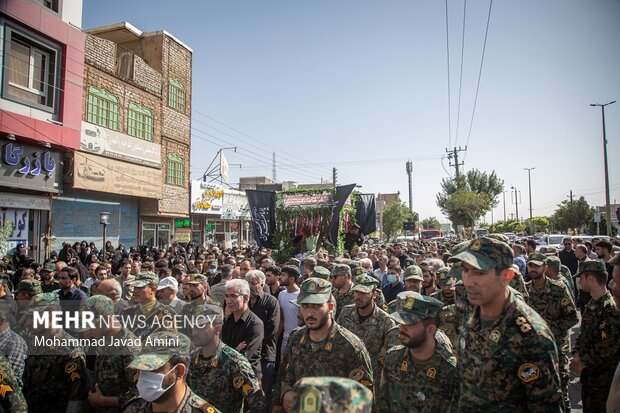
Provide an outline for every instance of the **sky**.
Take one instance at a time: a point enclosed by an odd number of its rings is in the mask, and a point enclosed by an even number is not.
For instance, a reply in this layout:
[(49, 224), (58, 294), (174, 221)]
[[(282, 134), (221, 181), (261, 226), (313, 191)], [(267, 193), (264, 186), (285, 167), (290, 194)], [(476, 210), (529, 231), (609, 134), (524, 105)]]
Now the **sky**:
[[(82, 28), (86, 29), (126, 21), (145, 32), (166, 30), (193, 49), (191, 178), (201, 177), (220, 148), (237, 146), (237, 151), (224, 150), (230, 166), (230, 183), (234, 186), (241, 176), (272, 176), (272, 152), (276, 153), (277, 179), (309, 183), (332, 180), (332, 167), (337, 168), (337, 184), (357, 183), (362, 193), (400, 193), (403, 201), (408, 202), (407, 160), (413, 163), (413, 208), (422, 218), (434, 216), (446, 222), (435, 202), (441, 180), (456, 174), (446, 155), (446, 148), (468, 148), (458, 154), (462, 172), (473, 169), (496, 173), (505, 182), (507, 219), (515, 210), (510, 187), (519, 190), (518, 216), (529, 217), (528, 172), (523, 168), (531, 168), (532, 216), (549, 216), (572, 190), (575, 197), (584, 196), (591, 205), (605, 205), (602, 110), (589, 104), (620, 100), (620, 0), (530, 0), (493, 2), (482, 60), (489, 9), (489, 1), (449, 0), (445, 1), (291, 0), (235, 1), (84, 0)], [(605, 109), (611, 200), (620, 202), (620, 101)], [(505, 218), (502, 197), (492, 216), (495, 221)], [(491, 223), (491, 213), (483, 219)]]

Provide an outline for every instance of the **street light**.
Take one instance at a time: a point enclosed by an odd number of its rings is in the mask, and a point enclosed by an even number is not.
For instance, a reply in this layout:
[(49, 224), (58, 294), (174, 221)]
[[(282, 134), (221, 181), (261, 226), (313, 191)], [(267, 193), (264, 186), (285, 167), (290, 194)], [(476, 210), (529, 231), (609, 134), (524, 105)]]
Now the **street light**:
[(516, 187), (512, 186), (511, 185), (511, 190), (514, 190), (515, 202), (515, 213), (517, 223), (519, 221), (518, 206), (518, 191)]
[(529, 213), (530, 223), (531, 226), (532, 214), (532, 204), (531, 185), (531, 170), (535, 170), (535, 166), (531, 168), (523, 168), (523, 169), (528, 171), (528, 182), (529, 202), (529, 209), (530, 215)]
[(103, 226), (103, 247), (104, 255), (105, 257), (106, 249), (106, 230), (107, 226), (109, 223), (110, 216), (110, 212), (100, 212), (100, 222)]
[(606, 207), (606, 215), (607, 235), (611, 236), (612, 234), (611, 215), (610, 198), (609, 182), (608, 171), (607, 144), (605, 122), (605, 112), (604, 110), (606, 106), (616, 103), (616, 101), (612, 101), (605, 104), (597, 104), (599, 103), (590, 104), (591, 107), (601, 107), (602, 115), (603, 135), (603, 139), (605, 178)]
[(249, 245), (249, 232), (250, 224), (247, 220), (244, 224), (244, 227), (246, 231), (246, 245)]

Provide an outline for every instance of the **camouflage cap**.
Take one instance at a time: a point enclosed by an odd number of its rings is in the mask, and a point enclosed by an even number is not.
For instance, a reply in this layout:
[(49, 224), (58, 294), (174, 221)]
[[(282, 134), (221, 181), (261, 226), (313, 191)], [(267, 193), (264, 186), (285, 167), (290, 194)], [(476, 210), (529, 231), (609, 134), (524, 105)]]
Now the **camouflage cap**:
[(442, 302), (429, 296), (425, 296), (417, 292), (411, 291), (403, 291), (397, 295), (396, 302), (396, 311), (389, 316), (401, 324), (415, 324), (425, 319), (438, 316), (439, 312), (443, 306)]
[(606, 273), (606, 266), (604, 260), (595, 259), (597, 260), (588, 260), (580, 262), (579, 264), (577, 273), (575, 275), (576, 277), (580, 275), (585, 272)]
[(224, 317), (223, 308), (216, 304), (203, 303), (205, 304), (200, 304), (196, 307), (194, 309), (189, 317), (193, 318), (194, 324), (197, 328), (202, 328), (209, 325), (217, 321), (217, 324), (220, 325), (223, 323), (223, 315)]
[(513, 264), (514, 255), (511, 247), (506, 243), (490, 237), (485, 236), (471, 241), (464, 251), (449, 258), (448, 262), (458, 264), (464, 262), (480, 270), (488, 270), (499, 265), (509, 268)]
[(370, 390), (358, 382), (351, 379), (338, 377), (309, 377), (303, 378), (296, 382), (293, 389), (294, 394), (292, 402), (292, 411), (296, 412), (311, 413), (370, 413), (373, 405), (373, 396)]
[(348, 265), (344, 264), (335, 264), (332, 270), (330, 275), (333, 276), (344, 275), (346, 274), (351, 275), (351, 269)]
[(570, 270), (567, 266), (563, 265), (560, 265), (560, 273), (566, 277), (570, 280), (572, 277), (571, 271)]
[(94, 313), (96, 318), (100, 316), (104, 316), (114, 314), (114, 301), (106, 296), (102, 295), (95, 295), (83, 301), (80, 307), (80, 311), (88, 311)]
[(36, 294), (42, 294), (42, 289), (40, 281), (33, 279), (26, 279), (19, 282), (16, 287), (14, 291), (16, 293), (22, 291), (35, 295)]
[(148, 285), (153, 286), (158, 285), (159, 281), (159, 277), (155, 273), (147, 271), (143, 271), (138, 274), (135, 279), (129, 285), (136, 287), (144, 287)]
[(546, 254), (553, 254), (553, 255), (557, 254), (557, 248), (553, 247), (547, 247), (546, 252)]
[(303, 281), (300, 287), (300, 291), (297, 300), (297, 304), (322, 304), (326, 302), (330, 299), (331, 295), (332, 284), (329, 281), (318, 278), (311, 277)]
[(548, 257), (546, 255), (536, 252), (530, 253), (527, 262), (530, 263), (530, 262), (534, 264), (535, 265), (542, 265), (546, 264), (547, 260)]
[(306, 257), (303, 261), (303, 263), (307, 265), (316, 266), (317, 264), (317, 260), (313, 257)]
[(452, 273), (451, 272), (451, 268), (449, 267), (443, 267), (437, 271), (437, 284), (438, 286), (447, 285), (452, 281), (454, 277)]
[(55, 264), (53, 263), (48, 263), (40, 270), (43, 272), (54, 272), (55, 270)]
[(208, 282), (208, 277), (202, 274), (191, 274), (188, 281), (187, 280), (187, 284), (207, 284)]
[(450, 276), (454, 278), (457, 281), (461, 280), (461, 275), (462, 267), (457, 265), (452, 265), (454, 266), (449, 267), (449, 272)]
[(298, 259), (294, 258), (290, 258), (285, 264), (286, 265), (292, 265), (298, 267), (301, 265), (301, 261)]
[(24, 310), (24, 314), (31, 314), (35, 311), (52, 310), (60, 310), (60, 302), (58, 294), (53, 292), (48, 293), (41, 293), (36, 295), (28, 302), (28, 306)]
[(329, 280), (330, 274), (330, 272), (326, 267), (316, 265), (312, 273), (312, 277), (321, 278), (327, 280)]
[(362, 267), (359, 266), (354, 268), (351, 271), (352, 275), (356, 277), (366, 273), (366, 269), (365, 269)]
[(204, 304), (198, 306), (196, 310), (198, 314), (200, 314), (206, 316), (223, 316), (223, 309), (219, 305), (215, 304), (204, 303)]
[(466, 250), (470, 242), (471, 241), (464, 241), (454, 246), (451, 250), (452, 256), (454, 256)]
[(190, 352), (191, 342), (187, 336), (177, 332), (163, 331), (165, 332), (157, 332), (150, 335), (141, 352), (126, 368), (147, 371), (152, 371), (160, 368), (174, 356), (188, 356)]
[(415, 265), (411, 265), (407, 267), (406, 268), (404, 272), (404, 280), (414, 280), (423, 281), (423, 274), (422, 270), (419, 266)]
[(509, 244), (510, 240), (509, 239), (506, 235), (499, 233), (490, 233), (492, 234), (488, 234), (486, 237), (495, 239), (503, 242), (507, 244)]
[(358, 291), (364, 293), (369, 293), (373, 291), (379, 284), (378, 280), (374, 277), (366, 274), (363, 274), (355, 278), (354, 284), (351, 288), (351, 291)]
[(561, 260), (556, 256), (546, 256), (546, 260), (545, 261), (546, 265), (547, 265), (559, 270), (561, 266)]

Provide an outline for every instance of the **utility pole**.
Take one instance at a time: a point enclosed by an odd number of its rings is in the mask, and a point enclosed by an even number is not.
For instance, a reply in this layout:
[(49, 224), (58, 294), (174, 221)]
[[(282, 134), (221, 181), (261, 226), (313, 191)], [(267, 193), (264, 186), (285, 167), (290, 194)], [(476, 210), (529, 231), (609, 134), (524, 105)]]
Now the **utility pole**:
[(574, 191), (570, 190), (569, 196), (568, 196), (570, 200), (571, 203), (573, 203), (573, 192)]
[(507, 216), (506, 213), (506, 201), (505, 197), (506, 191), (503, 191), (503, 208), (504, 222), (505, 224)]
[(528, 171), (528, 180), (529, 200), (529, 209), (530, 215), (529, 213), (530, 223), (531, 226), (532, 214), (532, 203), (531, 184), (531, 170), (535, 169), (535, 167), (531, 167), (533, 168), (523, 168)]
[(511, 187), (512, 190), (514, 190), (514, 194), (515, 210), (516, 221), (519, 221), (518, 206), (518, 191), (516, 187)]
[(272, 179), (275, 184), (277, 182), (276, 171), (276, 154), (274, 150), (273, 154), (272, 163)]
[[(446, 147), (446, 153), (448, 154), (447, 156), (450, 162), (450, 166), (454, 166), (455, 168), (455, 174), (457, 181), (459, 180), (460, 176), (460, 171), (459, 167), (464, 165), (463, 161), (459, 163), (458, 156), (458, 152), (462, 152), (467, 150), (467, 147), (463, 148), (462, 149), (459, 145), (458, 150), (455, 146), (450, 152)], [(454, 159), (454, 163), (452, 163), (453, 158)]]
[(608, 236), (612, 236), (611, 207), (610, 204), (610, 192), (609, 183), (608, 168), (607, 145), (606, 133), (605, 120), (605, 107), (612, 104), (617, 101), (612, 101), (605, 104), (590, 104), (590, 106), (597, 107), (595, 106), (601, 107), (602, 113), (603, 137), (604, 160), (605, 176), (605, 183), (606, 205), (606, 228)]
[(413, 214), (412, 193), (412, 180), (413, 166), (411, 161), (407, 161), (406, 164), (406, 171), (408, 176), (409, 190), (409, 207), (411, 214)]
[(334, 166), (332, 172), (333, 186), (336, 187), (337, 185), (337, 170)]

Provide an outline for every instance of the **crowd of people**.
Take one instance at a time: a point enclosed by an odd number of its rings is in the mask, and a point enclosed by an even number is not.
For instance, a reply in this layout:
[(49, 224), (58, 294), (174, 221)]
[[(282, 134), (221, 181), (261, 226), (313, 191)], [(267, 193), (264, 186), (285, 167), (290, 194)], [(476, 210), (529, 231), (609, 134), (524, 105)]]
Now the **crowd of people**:
[[(582, 244), (578, 238), (565, 237), (562, 250), (538, 246), (529, 238), (512, 244), (502, 234), (491, 235), (463, 242), (415, 242), (367, 245), (360, 236), (347, 244), (349, 250), (339, 256), (322, 251), (276, 260), (277, 253), (267, 248), (230, 248), (173, 243), (168, 249), (113, 247), (110, 242), (101, 250), (86, 241), (65, 246), (43, 263), (32, 262), (24, 245), (0, 262), (0, 405), (5, 411), (26, 412), (348, 412), (570, 412), (568, 388), (571, 372), (581, 378), (583, 412), (620, 412), (620, 242), (594, 239), (592, 244)], [(94, 314), (99, 321), (88, 327), (62, 328), (33, 322), (35, 312), (76, 309)], [(75, 345), (75, 339), (98, 340), (109, 345)], [(570, 333), (581, 320), (575, 343), (571, 346)]]

